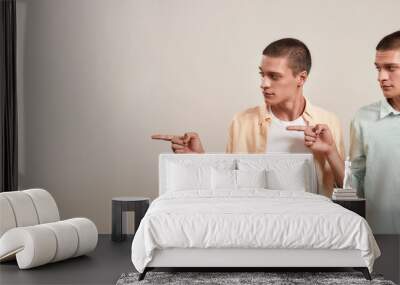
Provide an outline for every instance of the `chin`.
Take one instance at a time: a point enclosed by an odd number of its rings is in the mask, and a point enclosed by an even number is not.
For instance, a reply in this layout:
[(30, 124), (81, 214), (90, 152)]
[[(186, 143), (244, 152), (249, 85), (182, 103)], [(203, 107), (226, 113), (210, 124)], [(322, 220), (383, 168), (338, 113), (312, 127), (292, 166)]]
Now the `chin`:
[(400, 97), (400, 92), (383, 92), (384, 97), (388, 99), (389, 99), (396, 97)]
[(277, 104), (278, 102), (278, 101), (275, 97), (273, 98), (268, 98), (264, 97), (264, 102), (268, 105), (272, 105), (272, 106)]

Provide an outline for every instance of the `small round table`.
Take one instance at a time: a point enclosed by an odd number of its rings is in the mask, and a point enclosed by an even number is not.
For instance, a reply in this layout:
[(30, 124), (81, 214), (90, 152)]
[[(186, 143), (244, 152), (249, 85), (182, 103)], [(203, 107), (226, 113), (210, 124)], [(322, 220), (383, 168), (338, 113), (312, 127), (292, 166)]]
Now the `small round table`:
[(145, 197), (113, 197), (112, 200), (112, 241), (122, 241), (126, 239), (126, 234), (122, 234), (122, 216), (123, 212), (130, 211), (135, 211), (135, 233), (137, 229), (148, 208), (150, 203), (150, 199)]

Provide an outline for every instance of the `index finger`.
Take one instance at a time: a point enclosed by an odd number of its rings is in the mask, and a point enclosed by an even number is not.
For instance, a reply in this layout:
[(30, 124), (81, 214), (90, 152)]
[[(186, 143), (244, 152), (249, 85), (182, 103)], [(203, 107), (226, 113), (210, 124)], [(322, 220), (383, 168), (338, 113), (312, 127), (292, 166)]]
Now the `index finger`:
[(307, 128), (307, 126), (304, 126), (299, 125), (295, 126), (288, 126), (286, 129), (290, 131), (305, 131)]
[(152, 135), (151, 138), (153, 139), (160, 140), (171, 141), (174, 136), (172, 135), (154, 134), (156, 135)]

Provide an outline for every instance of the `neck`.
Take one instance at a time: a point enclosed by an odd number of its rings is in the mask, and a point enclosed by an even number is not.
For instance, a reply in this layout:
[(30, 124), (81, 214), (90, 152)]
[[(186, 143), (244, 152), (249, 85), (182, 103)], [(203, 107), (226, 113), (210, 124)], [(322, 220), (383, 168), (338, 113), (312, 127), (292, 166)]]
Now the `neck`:
[(294, 97), (294, 99), (289, 101), (285, 102), (272, 106), (271, 105), (271, 110), (276, 117), (281, 120), (286, 121), (292, 121), (300, 117), (303, 113), (305, 108), (305, 104), (306, 104), (304, 96), (301, 94), (299, 94)]
[(395, 97), (388, 99), (388, 102), (395, 110), (400, 111), (400, 96), (395, 96)]

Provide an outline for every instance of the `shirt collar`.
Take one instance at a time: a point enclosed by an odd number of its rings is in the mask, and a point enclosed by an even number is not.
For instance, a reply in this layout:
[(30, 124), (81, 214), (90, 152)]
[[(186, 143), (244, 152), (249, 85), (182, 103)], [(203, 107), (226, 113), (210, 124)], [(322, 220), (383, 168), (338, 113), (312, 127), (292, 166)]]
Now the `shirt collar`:
[(380, 111), (379, 118), (382, 119), (386, 117), (386, 116), (393, 115), (400, 115), (400, 111), (395, 110), (389, 103), (386, 98), (382, 100), (380, 106)]
[[(261, 125), (266, 122), (272, 119), (272, 115), (270, 109), (266, 103), (264, 101), (264, 104), (260, 105), (259, 110), (260, 110), (259, 114), (259, 118), (260, 124)], [(306, 121), (311, 122), (313, 121), (313, 115), (314, 113), (313, 106), (305, 96), (306, 106), (305, 104), (305, 109), (302, 115), (302, 116)]]

